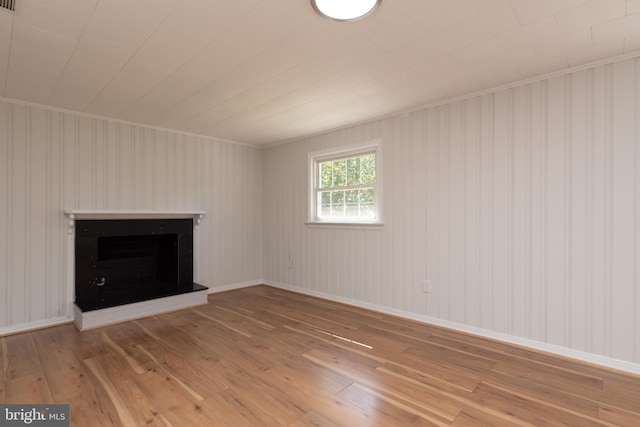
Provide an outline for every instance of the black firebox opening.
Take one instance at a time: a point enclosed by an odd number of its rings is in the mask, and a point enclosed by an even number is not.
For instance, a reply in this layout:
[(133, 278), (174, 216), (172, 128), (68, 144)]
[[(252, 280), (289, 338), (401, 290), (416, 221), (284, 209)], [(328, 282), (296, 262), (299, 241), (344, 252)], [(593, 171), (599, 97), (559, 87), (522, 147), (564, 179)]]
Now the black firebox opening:
[(76, 278), (75, 282), (76, 304), (83, 311), (87, 311), (200, 290), (206, 288), (193, 282), (193, 224), (191, 219), (158, 219), (154, 220), (79, 220), (76, 225), (75, 266)]

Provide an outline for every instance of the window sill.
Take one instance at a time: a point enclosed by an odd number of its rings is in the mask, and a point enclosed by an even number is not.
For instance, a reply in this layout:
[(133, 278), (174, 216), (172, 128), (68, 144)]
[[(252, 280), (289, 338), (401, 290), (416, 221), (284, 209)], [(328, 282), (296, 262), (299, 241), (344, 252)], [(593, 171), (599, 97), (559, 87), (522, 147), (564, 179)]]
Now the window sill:
[(330, 221), (323, 222), (319, 222), (309, 221), (304, 224), (311, 228), (324, 228), (347, 229), (356, 229), (360, 230), (364, 229), (377, 230), (381, 230), (384, 225), (383, 223), (373, 222), (328, 222)]

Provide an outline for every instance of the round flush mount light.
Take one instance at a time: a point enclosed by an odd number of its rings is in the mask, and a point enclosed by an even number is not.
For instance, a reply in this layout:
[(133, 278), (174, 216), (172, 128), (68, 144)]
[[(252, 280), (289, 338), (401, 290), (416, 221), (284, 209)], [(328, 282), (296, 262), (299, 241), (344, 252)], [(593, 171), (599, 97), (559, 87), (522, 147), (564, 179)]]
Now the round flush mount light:
[(324, 17), (339, 21), (348, 21), (362, 18), (373, 12), (380, 4), (382, 0), (311, 0), (312, 6), (317, 13)]

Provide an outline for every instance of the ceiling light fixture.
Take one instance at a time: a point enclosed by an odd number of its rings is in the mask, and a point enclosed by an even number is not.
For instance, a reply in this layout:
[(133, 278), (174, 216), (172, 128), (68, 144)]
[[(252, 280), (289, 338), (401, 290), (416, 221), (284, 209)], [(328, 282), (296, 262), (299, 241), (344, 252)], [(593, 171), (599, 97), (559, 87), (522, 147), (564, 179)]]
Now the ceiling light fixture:
[(339, 21), (348, 21), (362, 18), (372, 13), (380, 4), (382, 0), (311, 0), (312, 6), (317, 13), (324, 17)]

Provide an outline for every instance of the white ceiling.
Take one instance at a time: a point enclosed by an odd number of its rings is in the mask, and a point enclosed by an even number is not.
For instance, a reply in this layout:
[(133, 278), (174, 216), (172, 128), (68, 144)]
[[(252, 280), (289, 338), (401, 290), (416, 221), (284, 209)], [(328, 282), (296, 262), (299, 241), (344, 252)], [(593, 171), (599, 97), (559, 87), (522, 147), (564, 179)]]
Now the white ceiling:
[(308, 0), (17, 0), (16, 13), (0, 11), (0, 96), (98, 115), (257, 145), (264, 145), (285, 141), (406, 110), (437, 101), (640, 50), (640, 0), (385, 0), (373, 16), (347, 24), (317, 17)]

